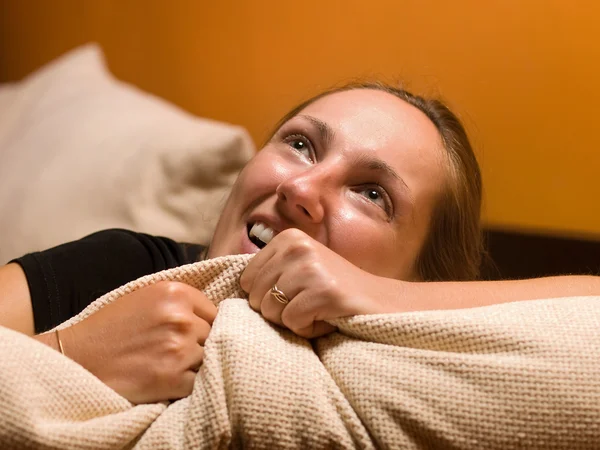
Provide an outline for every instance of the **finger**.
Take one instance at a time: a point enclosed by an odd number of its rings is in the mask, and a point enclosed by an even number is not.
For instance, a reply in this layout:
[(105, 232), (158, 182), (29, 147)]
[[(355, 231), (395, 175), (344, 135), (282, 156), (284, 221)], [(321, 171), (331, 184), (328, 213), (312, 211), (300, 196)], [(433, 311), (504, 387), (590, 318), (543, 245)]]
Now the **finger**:
[(192, 393), (193, 388), (196, 376), (195, 372), (191, 370), (186, 370), (179, 378), (179, 383), (172, 385), (172, 389), (169, 395), (169, 399), (178, 399), (186, 397)]
[(272, 297), (270, 289), (264, 296), (260, 306), (260, 312), (263, 317), (269, 321), (278, 325), (284, 326), (281, 317), (283, 311), (286, 305), (275, 299)]
[(277, 236), (272, 241), (252, 258), (244, 270), (240, 278), (240, 285), (245, 292), (250, 293), (253, 288), (254, 283), (257, 276), (261, 271), (265, 263), (270, 260), (277, 251), (277, 242), (274, 242)]
[(269, 295), (271, 289), (276, 283), (281, 274), (283, 268), (281, 260), (281, 256), (277, 253), (273, 253), (268, 260), (264, 260), (259, 270), (257, 270), (251, 289), (249, 292), (249, 302), (251, 307), (256, 311), (262, 311), (262, 301), (270, 298), (266, 296)]
[[(257, 291), (263, 289), (266, 291), (262, 299), (260, 313), (268, 320), (281, 326), (285, 326), (282, 320), (282, 315), (285, 308), (289, 306), (296, 297), (304, 288), (302, 283), (304, 280), (299, 279), (297, 266), (293, 263), (286, 263), (284, 269), (284, 264), (280, 262), (274, 262), (283, 271), (280, 276), (275, 282), (259, 280), (255, 283)], [(289, 302), (287, 304), (283, 303), (272, 295), (272, 289), (275, 285), (285, 296)], [(264, 282), (264, 285), (260, 286), (259, 284)]]
[(320, 337), (324, 335), (328, 334), (337, 330), (337, 327), (323, 321), (316, 321), (307, 327), (294, 329), (292, 331), (296, 334), (302, 337), (309, 339)]
[(315, 337), (332, 332), (337, 328), (324, 322), (321, 315), (324, 306), (321, 301), (320, 295), (308, 289), (304, 289), (294, 294), (293, 301), (282, 311), (281, 320), (284, 326), (300, 336), (307, 338)]
[(185, 283), (176, 281), (162, 281), (153, 286), (163, 290), (166, 298), (175, 301), (179, 301), (191, 307), (194, 314), (212, 324), (216, 316), (217, 309), (210, 299), (201, 291)]
[(262, 301), (264, 298), (264, 294), (263, 297), (262, 297), (254, 291), (251, 291), (249, 295), (249, 304), (250, 306), (254, 311), (261, 312), (262, 306)]
[(217, 313), (217, 308), (209, 298), (201, 291), (188, 285), (186, 285), (189, 289), (190, 300), (192, 301), (193, 309), (194, 314), (207, 322), (212, 325), (216, 317)]
[[(281, 312), (281, 304), (271, 295), (271, 291), (275, 286), (285, 294), (290, 302), (302, 287), (302, 280), (298, 276), (301, 264), (301, 260), (292, 259), (285, 256), (285, 252), (277, 252), (270, 257), (268, 261), (264, 262), (263, 266), (256, 276), (251, 290), (249, 296), (251, 306), (256, 310), (264, 314), (266, 312), (269, 317), (275, 317), (270, 314), (273, 311)], [(264, 300), (266, 302), (263, 307)]]
[(193, 324), (194, 329), (193, 332), (196, 339), (195, 342), (201, 345), (204, 345), (209, 335), (212, 328), (210, 324), (206, 321), (197, 317)]
[(188, 366), (188, 370), (193, 370), (191, 371), (197, 372), (201, 366), (203, 362), (205, 353), (204, 347), (200, 345), (196, 344), (193, 349), (189, 351), (190, 361)]

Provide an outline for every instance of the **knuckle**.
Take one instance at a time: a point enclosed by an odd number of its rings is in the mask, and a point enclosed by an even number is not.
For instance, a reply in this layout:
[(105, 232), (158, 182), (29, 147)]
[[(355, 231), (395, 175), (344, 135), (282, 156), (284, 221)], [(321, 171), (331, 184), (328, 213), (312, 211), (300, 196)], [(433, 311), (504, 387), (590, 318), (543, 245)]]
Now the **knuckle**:
[(177, 311), (169, 311), (166, 316), (166, 320), (171, 332), (177, 335), (182, 336), (188, 335), (193, 329), (193, 323), (190, 316), (189, 312)]
[(299, 326), (298, 322), (293, 314), (286, 313), (285, 309), (281, 316), (281, 323), (287, 328), (295, 334), (302, 337), (309, 337), (305, 333), (305, 329)]
[(314, 246), (312, 240), (305, 235), (295, 240), (289, 244), (286, 251), (289, 256), (293, 257), (297, 257), (309, 255), (314, 251)]
[(153, 307), (161, 308), (173, 305), (178, 305), (183, 303), (184, 298), (181, 283), (168, 281), (161, 281), (147, 288), (151, 289), (148, 293), (148, 297), (151, 298), (155, 306)]
[(171, 300), (175, 299), (176, 300), (180, 299), (186, 294), (186, 290), (187, 286), (184, 283), (171, 281), (166, 281), (160, 284), (163, 284), (163, 295), (167, 298)]
[(185, 330), (190, 325), (191, 309), (191, 303), (187, 295), (186, 286), (181, 283), (172, 283), (168, 282), (164, 283), (161, 282), (162, 286), (158, 287), (158, 295), (153, 310), (160, 317), (162, 321)]
[(319, 281), (320, 286), (325, 281), (332, 279), (332, 277), (323, 277), (323, 274), (327, 273), (321, 262), (317, 259), (312, 259), (304, 262), (301, 268), (303, 275), (306, 279), (310, 279), (314, 281)]
[(211, 331), (212, 327), (206, 321), (200, 329), (198, 338), (203, 342), (207, 339)]
[(296, 228), (289, 228), (284, 230), (278, 235), (281, 239), (285, 238), (287, 240), (295, 241), (302, 238), (306, 236), (306, 234), (300, 230)]
[(179, 360), (185, 356), (185, 347), (186, 349), (185, 341), (179, 333), (172, 332), (162, 341), (162, 351), (170, 360), (174, 362)]

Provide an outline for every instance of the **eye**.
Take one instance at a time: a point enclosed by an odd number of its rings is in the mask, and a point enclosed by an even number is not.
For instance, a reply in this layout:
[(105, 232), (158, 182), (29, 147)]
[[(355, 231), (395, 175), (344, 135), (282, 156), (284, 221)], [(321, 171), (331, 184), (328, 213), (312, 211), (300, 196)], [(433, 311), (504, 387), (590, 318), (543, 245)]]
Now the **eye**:
[(310, 141), (306, 136), (298, 134), (287, 136), (284, 140), (284, 142), (298, 153), (302, 155), (311, 162), (315, 162), (315, 153), (312, 145)]
[(393, 206), (390, 198), (384, 188), (378, 185), (372, 185), (361, 187), (356, 189), (356, 192), (364, 196), (367, 200), (380, 207), (391, 217), (393, 214)]

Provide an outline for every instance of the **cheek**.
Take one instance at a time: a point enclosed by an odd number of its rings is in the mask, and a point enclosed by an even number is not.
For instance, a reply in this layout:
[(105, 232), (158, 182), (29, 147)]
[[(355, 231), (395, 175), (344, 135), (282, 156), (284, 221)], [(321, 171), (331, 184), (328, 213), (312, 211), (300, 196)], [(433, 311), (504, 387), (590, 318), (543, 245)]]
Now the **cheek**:
[(269, 154), (268, 150), (262, 150), (244, 169), (240, 174), (232, 190), (232, 195), (245, 199), (253, 198), (267, 193), (274, 192), (277, 187), (285, 178), (287, 172), (279, 159)]
[(341, 209), (331, 220), (329, 224), (329, 245), (331, 249), (356, 265), (372, 273), (379, 273), (382, 260), (387, 260), (387, 254), (393, 244), (393, 234), (389, 232), (387, 225), (378, 224), (370, 218), (349, 209)]
[(407, 280), (413, 278), (414, 265), (418, 254), (419, 245), (418, 240), (410, 231), (401, 229), (397, 224), (395, 229), (390, 223), (379, 223), (371, 218), (348, 210), (340, 210), (329, 224), (329, 245), (331, 249), (355, 265), (370, 273), (384, 277)]

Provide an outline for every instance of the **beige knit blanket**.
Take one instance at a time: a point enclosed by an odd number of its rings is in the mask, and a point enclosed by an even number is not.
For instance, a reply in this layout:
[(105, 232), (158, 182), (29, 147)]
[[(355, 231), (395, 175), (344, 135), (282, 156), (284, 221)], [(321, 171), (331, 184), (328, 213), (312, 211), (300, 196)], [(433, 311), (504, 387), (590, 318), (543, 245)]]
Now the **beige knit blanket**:
[(339, 448), (573, 449), (600, 448), (600, 297), (584, 297), (521, 302), (472, 309), (361, 316), (336, 321), (340, 331), (311, 343), (269, 323), (249, 308), (237, 281), (248, 256), (219, 258), (146, 276), (104, 296), (62, 327), (82, 319), (125, 293), (160, 280), (178, 280), (202, 289), (220, 308), (205, 349), (205, 358), (191, 396), (169, 405), (159, 404), (134, 406), (75, 363), (51, 349), (16, 332), (0, 328), (0, 448), (71, 449), (305, 448), (310, 449)]

